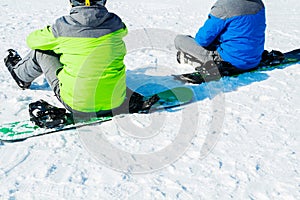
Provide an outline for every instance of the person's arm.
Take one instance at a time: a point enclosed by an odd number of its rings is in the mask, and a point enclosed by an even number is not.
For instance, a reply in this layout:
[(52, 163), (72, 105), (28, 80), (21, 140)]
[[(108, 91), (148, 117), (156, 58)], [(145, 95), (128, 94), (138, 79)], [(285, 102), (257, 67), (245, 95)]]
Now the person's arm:
[(204, 47), (208, 47), (213, 44), (218, 37), (220, 33), (221, 33), (225, 26), (225, 20), (218, 18), (210, 14), (209, 15), (209, 16), (205, 23), (198, 31), (195, 37), (196, 42), (200, 45)]
[(30, 47), (31, 49), (48, 50), (53, 50), (56, 48), (57, 44), (57, 38), (55, 38), (52, 32), (51, 26), (48, 26), (43, 29), (37, 30), (29, 34), (26, 41), (29, 48)]

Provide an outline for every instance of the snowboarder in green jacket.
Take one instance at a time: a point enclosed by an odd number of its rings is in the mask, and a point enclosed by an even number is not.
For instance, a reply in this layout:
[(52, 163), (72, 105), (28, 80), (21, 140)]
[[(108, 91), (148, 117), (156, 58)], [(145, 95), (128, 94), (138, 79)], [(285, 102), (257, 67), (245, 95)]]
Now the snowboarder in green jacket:
[(43, 73), (47, 81), (57, 97), (68, 110), (72, 112), (105, 114), (118, 107), (124, 102), (126, 95), (126, 77), (125, 66), (123, 60), (126, 53), (126, 48), (122, 38), (127, 34), (127, 29), (125, 25), (122, 21), (116, 14), (108, 12), (105, 6), (107, 0), (70, 0), (72, 8), (69, 15), (58, 18), (53, 25), (44, 28), (33, 32), (27, 37), (27, 44), (32, 49), (27, 56), (22, 59), (15, 50), (10, 49), (9, 54), (4, 60), (9, 71), (19, 86), (23, 89), (29, 88), (32, 82)]

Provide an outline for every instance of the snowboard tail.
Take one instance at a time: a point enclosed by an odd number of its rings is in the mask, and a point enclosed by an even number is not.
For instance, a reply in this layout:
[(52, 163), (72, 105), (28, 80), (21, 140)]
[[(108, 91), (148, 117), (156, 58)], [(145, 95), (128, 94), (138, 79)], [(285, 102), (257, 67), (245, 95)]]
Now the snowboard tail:
[(98, 117), (100, 118), (95, 118), (88, 121), (75, 124), (71, 124), (54, 128), (42, 128), (36, 125), (32, 122), (29, 120), (7, 123), (0, 125), (0, 141), (5, 142), (18, 142), (23, 141), (29, 138), (45, 135), (57, 132), (71, 130), (85, 126), (100, 124), (104, 122), (109, 121), (113, 118), (111, 117)]

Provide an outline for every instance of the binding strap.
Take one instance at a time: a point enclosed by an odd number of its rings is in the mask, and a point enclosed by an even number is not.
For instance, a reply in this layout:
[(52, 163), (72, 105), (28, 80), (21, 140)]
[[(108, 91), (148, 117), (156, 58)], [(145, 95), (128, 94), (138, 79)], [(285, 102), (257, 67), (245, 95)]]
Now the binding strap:
[(29, 110), (30, 120), (38, 126), (42, 128), (53, 128), (62, 126), (75, 123), (73, 121), (73, 119), (71, 113), (67, 113), (65, 108), (59, 108), (52, 105), (43, 100), (40, 100), (29, 104)]

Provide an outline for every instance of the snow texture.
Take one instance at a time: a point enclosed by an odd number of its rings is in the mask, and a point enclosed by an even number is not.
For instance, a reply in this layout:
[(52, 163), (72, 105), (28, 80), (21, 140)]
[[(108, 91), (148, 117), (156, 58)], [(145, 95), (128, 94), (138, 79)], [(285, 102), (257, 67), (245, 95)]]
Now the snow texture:
[[(0, 199), (110, 199), (138, 199), (176, 199), (180, 200), (195, 199), (300, 199), (300, 85), (300, 65), (296, 64), (280, 69), (245, 74), (235, 78), (225, 78), (221, 81), (198, 85), (186, 85), (194, 90), (196, 98), (194, 102), (181, 108), (144, 115), (138, 114), (120, 117), (99, 126), (53, 134), (13, 144), (0, 144)], [(111, 0), (106, 4), (109, 10), (118, 14), (129, 28), (129, 34), (126, 38), (128, 53), (125, 59), (128, 86), (145, 94), (150, 94), (161, 90), (166, 87), (170, 88), (183, 85), (172, 79), (171, 74), (175, 74), (192, 71), (194, 67), (177, 64), (173, 40), (176, 34), (186, 34), (195, 35), (199, 27), (203, 24), (214, 1), (181, 0), (133, 0), (127, 1)], [(56, 18), (69, 12), (70, 7), (67, 0), (35, 1), (0, 0), (0, 57), (4, 58), (7, 48), (17, 49), (21, 55), (27, 54), (26, 37), (30, 32), (53, 22)], [(265, 2), (267, 13), (266, 49), (270, 50), (274, 49), (286, 52), (300, 47), (300, 5), (298, 0), (275, 0)], [(28, 104), (41, 98), (57, 106), (61, 106), (45, 82), (43, 77), (38, 78), (30, 90), (20, 90), (13, 80), (2, 62), (0, 66), (0, 122), (4, 123), (28, 118)], [(97, 141), (107, 142), (113, 150), (106, 154), (105, 144), (97, 146)], [(131, 160), (125, 157), (131, 154)]]

